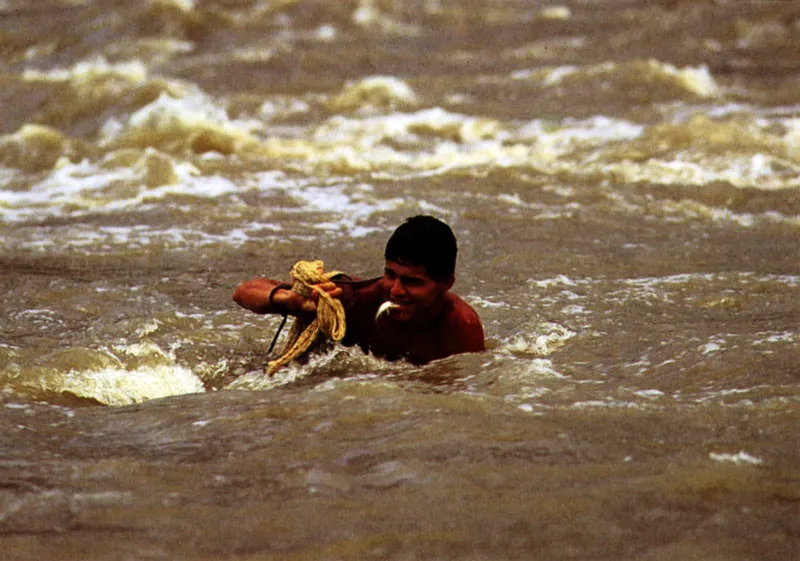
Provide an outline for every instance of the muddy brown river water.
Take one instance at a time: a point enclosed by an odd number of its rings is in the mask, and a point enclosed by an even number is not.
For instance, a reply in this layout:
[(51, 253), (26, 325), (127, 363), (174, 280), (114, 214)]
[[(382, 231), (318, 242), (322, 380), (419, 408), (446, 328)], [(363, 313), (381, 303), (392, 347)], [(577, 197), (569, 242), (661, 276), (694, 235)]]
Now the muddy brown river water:
[[(484, 560), (789, 561), (800, 554), (800, 4), (790, 1), (664, 1), (247, 0), (0, 0), (0, 448), (0, 560)], [(313, 258), (362, 278), (381, 274), (384, 242), (403, 218), (423, 212), (450, 222), (460, 242), (455, 291), (479, 311), (489, 350), (418, 366), (386, 362), (334, 345), (268, 379), (263, 373), (278, 319), (250, 314), (230, 301), (238, 282), (263, 275), (286, 279), (294, 261)]]

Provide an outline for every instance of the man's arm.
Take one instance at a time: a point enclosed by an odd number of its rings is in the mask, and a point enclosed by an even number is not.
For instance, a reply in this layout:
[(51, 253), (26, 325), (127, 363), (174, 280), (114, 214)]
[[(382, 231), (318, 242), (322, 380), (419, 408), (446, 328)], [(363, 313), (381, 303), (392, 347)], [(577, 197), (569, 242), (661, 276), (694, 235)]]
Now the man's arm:
[[(317, 293), (313, 292), (311, 298), (306, 298), (292, 291), (289, 285), (280, 282), (269, 278), (258, 278), (243, 282), (237, 288), (232, 299), (239, 305), (258, 314), (268, 314), (272, 313), (294, 315), (313, 314), (316, 310)], [(314, 285), (320, 290), (325, 290), (332, 298), (339, 298), (342, 294), (342, 289), (332, 282), (327, 282)]]

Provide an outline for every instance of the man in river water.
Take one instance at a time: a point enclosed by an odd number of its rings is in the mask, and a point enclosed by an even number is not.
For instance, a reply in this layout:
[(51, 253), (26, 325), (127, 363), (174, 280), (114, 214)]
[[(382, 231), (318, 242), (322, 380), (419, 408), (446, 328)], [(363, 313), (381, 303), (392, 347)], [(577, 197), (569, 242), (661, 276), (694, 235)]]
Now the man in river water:
[[(385, 248), (385, 267), (383, 276), (367, 281), (356, 281), (338, 277), (316, 286), (333, 297), (340, 299), (345, 309), (347, 330), (342, 342), (346, 346), (358, 345), (363, 351), (388, 360), (403, 359), (415, 364), (422, 364), (451, 355), (485, 350), (484, 334), (480, 319), (472, 307), (450, 290), (454, 283), (457, 248), (456, 238), (448, 225), (432, 216), (416, 216), (406, 220), (391, 236)], [(233, 299), (240, 306), (259, 314), (277, 313), (298, 316), (315, 313), (317, 297), (306, 298), (290, 290), (290, 286), (269, 278), (259, 278), (244, 282), (235, 291)], [(391, 302), (388, 313), (377, 313), (387, 307), (386, 302)]]

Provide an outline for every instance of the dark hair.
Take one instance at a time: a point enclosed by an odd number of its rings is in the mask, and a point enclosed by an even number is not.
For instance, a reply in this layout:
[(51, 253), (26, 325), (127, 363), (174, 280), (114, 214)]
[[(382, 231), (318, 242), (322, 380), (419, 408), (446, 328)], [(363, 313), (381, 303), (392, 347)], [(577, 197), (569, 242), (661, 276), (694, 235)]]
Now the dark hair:
[(431, 216), (419, 215), (408, 219), (396, 229), (387, 242), (384, 255), (386, 260), (404, 264), (423, 266), (427, 274), (435, 280), (442, 280), (454, 274), (457, 254), (457, 244), (456, 239), (450, 227), (445, 223)]

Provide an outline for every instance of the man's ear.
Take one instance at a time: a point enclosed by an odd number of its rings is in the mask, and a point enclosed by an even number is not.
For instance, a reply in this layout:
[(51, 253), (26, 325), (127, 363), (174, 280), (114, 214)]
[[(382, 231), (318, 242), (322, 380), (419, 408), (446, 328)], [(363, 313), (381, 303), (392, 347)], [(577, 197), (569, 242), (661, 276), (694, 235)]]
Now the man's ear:
[(442, 284), (445, 290), (444, 289), (445, 292), (450, 290), (454, 284), (455, 282), (455, 276), (456, 275), (452, 274), (447, 277), (443, 279), (440, 281)]

